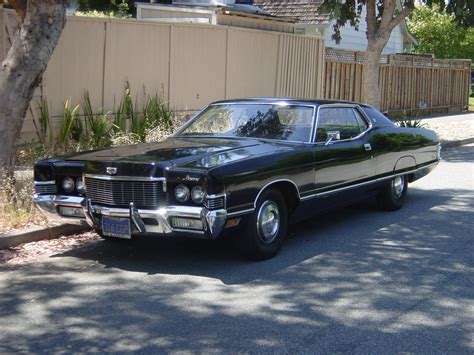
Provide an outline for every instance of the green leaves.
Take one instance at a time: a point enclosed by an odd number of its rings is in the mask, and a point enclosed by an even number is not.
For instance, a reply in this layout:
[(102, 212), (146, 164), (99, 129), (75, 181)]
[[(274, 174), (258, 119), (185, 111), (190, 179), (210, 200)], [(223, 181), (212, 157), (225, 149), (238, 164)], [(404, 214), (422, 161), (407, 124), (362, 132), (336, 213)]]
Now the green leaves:
[[(71, 99), (67, 99), (64, 103), (60, 126), (56, 142), (54, 143), (53, 127), (46, 98), (40, 100), (37, 106), (40, 118), (34, 120), (37, 135), (42, 151), (47, 152), (56, 150), (62, 153), (79, 150), (103, 148), (116, 144), (128, 144), (163, 139), (171, 134), (173, 130), (173, 115), (167, 103), (159, 95), (149, 96), (143, 91), (143, 99), (139, 101), (137, 97), (133, 98), (129, 83), (127, 82), (121, 99), (117, 109), (105, 113), (101, 111), (95, 113), (88, 90), (84, 92), (81, 104), (71, 105)], [(137, 102), (141, 103), (140, 110)], [(82, 116), (78, 113), (82, 110)]]
[(109, 113), (101, 114), (95, 114), (92, 108), (90, 97), (88, 91), (86, 91), (83, 96), (82, 103), (82, 109), (84, 116), (85, 123), (86, 127), (86, 131), (88, 139), (88, 145), (94, 148), (109, 146), (111, 142), (110, 137), (110, 133), (111, 127), (109, 121)]
[(432, 53), (438, 58), (458, 58), (474, 60), (474, 28), (464, 28), (457, 23), (453, 15), (448, 14), (437, 5), (433, 5), (433, 7), (423, 6), (417, 8), (413, 13), (407, 24), (410, 30), (415, 36), (419, 40), (419, 44), (415, 48), (415, 52), (420, 53)]
[(65, 145), (72, 140), (78, 142), (84, 132), (82, 122), (77, 119), (77, 113), (80, 106), (76, 105), (71, 108), (70, 103), (70, 98), (64, 104), (63, 116), (58, 139), (58, 143), (61, 145)]
[(34, 118), (33, 121), (38, 139), (46, 148), (51, 148), (53, 145), (53, 141), (54, 137), (53, 132), (53, 127), (49, 111), (48, 103), (45, 97), (40, 99), (40, 100), (37, 104), (37, 110), (39, 113), (39, 119)]

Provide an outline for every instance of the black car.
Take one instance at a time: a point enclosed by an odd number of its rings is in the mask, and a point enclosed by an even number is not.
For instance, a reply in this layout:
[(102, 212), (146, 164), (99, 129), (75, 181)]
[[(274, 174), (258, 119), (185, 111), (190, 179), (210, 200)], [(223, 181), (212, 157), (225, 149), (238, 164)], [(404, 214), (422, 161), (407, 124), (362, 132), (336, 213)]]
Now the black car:
[(382, 209), (394, 211), (402, 207), (406, 199), (408, 183), (420, 178), (432, 170), (440, 161), (440, 145), (436, 134), (428, 129), (400, 128), (374, 108), (363, 104), (343, 101), (257, 98), (216, 102), (209, 105), (188, 122), (173, 136), (162, 142), (124, 146), (76, 154), (37, 162), (34, 175), (36, 192), (33, 198), (38, 207), (51, 218), (72, 223), (87, 223), (105, 238), (130, 238), (136, 235), (159, 236), (184, 236), (214, 239), (230, 234), (234, 236), (243, 252), (251, 258), (262, 259), (275, 256), (286, 237), (288, 222), (310, 216), (319, 210), (375, 195)]

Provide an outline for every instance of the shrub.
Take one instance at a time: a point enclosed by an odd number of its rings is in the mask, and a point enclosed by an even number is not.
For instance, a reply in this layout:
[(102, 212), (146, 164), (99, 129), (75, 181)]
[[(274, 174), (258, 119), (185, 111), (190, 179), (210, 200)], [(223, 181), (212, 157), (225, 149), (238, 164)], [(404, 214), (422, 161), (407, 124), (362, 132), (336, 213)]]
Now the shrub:
[(86, 91), (83, 96), (82, 105), (82, 109), (84, 117), (86, 130), (86, 138), (82, 139), (85, 144), (84, 148), (90, 147), (91, 148), (99, 148), (106, 147), (110, 146), (111, 142), (110, 135), (111, 127), (109, 117), (109, 113), (102, 114), (95, 114), (92, 108), (90, 97), (88, 91)]
[(42, 214), (37, 210), (32, 201), (31, 197), (34, 192), (34, 188), (31, 174), (22, 175), (17, 173), (18, 177), (10, 177), (5, 174), (5, 172), (0, 172), (2, 176), (0, 188), (0, 230), (6, 230), (24, 227), (30, 224), (42, 224), (46, 222), (46, 220)]
[(408, 116), (406, 112), (402, 112), (404, 113), (400, 116), (397, 116), (391, 117), (392, 121), (397, 125), (401, 127), (414, 128), (421, 128), (425, 127), (425, 123), (424, 125), (421, 120), (419, 120), (417, 116), (413, 117)]

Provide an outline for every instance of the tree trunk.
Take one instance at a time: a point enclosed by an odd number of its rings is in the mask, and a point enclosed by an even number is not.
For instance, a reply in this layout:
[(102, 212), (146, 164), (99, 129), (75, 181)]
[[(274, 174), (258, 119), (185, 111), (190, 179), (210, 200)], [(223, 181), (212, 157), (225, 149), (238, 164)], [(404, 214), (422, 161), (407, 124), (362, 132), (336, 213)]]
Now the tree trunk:
[(365, 58), (363, 66), (362, 79), (362, 101), (377, 108), (380, 108), (381, 101), (381, 97), (379, 85), (379, 67), (380, 69), (379, 61), (384, 45), (379, 43), (375, 44), (369, 43), (365, 54)]
[(34, 92), (40, 82), (49, 60), (58, 41), (66, 20), (65, 12), (67, 0), (29, 0), (27, 5), (25, 18), (0, 69), (0, 141), (2, 146), (0, 150), (0, 167), (11, 173), (15, 164), (16, 144), (19, 138), (25, 115)]

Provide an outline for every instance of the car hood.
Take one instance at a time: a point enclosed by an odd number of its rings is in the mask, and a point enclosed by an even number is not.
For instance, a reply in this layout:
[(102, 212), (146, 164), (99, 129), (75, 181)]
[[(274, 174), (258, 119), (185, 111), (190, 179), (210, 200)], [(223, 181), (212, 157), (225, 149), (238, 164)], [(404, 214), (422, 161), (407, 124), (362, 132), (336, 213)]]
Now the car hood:
[(119, 162), (128, 163), (158, 164), (164, 167), (175, 165), (184, 165), (218, 153), (227, 153), (260, 144), (257, 140), (247, 139), (205, 138), (183, 138), (172, 137), (162, 142), (154, 143), (145, 143), (133, 145), (116, 147), (100, 150), (81, 153), (65, 157), (67, 161), (110, 162), (121, 163)]

